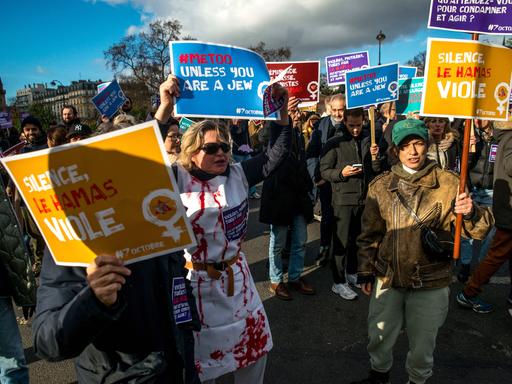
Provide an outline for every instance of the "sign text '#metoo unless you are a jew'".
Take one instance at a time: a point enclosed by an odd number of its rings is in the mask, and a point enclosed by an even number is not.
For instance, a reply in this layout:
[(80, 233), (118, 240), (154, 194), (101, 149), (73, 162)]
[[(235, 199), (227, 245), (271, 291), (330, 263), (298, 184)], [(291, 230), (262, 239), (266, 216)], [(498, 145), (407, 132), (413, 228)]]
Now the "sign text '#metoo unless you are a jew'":
[[(2, 159), (2, 163), (15, 183), (58, 265), (86, 266), (99, 254), (114, 255), (129, 263), (181, 249), (195, 242), (179, 196), (168, 159), (164, 154), (158, 127), (154, 121), (66, 145)], [(144, 148), (144, 156), (140, 152), (140, 148)]]
[(257, 119), (276, 120), (275, 113), (264, 117), (263, 108), (263, 95), (265, 88), (269, 85), (270, 77), (265, 63), (262, 57), (253, 51), (244, 48), (194, 41), (178, 41), (170, 43), (171, 65), (171, 72), (179, 78), (181, 94), (175, 104), (175, 116)]

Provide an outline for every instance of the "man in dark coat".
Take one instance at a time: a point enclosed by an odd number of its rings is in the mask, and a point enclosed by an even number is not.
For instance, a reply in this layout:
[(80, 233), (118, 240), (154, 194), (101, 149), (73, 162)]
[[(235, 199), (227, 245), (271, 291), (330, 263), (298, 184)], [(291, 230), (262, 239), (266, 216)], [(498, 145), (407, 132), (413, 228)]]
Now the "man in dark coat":
[(62, 122), (68, 129), (69, 131), (75, 125), (80, 123), (80, 118), (79, 120), (77, 109), (72, 105), (64, 105), (61, 109), (61, 114)]
[(488, 252), (484, 259), (475, 270), (463, 290), (457, 294), (457, 301), (461, 306), (472, 309), (478, 313), (488, 313), (494, 310), (494, 305), (485, 302), (479, 297), (481, 286), (488, 282), (492, 277), (506, 261), (511, 260), (512, 252), (512, 133), (512, 121), (495, 123), (495, 135), (498, 146), (494, 168), (493, 209), (496, 231)]
[(344, 113), (345, 128), (341, 135), (331, 138), (324, 147), (322, 156), (320, 160), (320, 168), (322, 179), (328, 181), (332, 187), (332, 204), (334, 213), (336, 230), (331, 265), (333, 281), (332, 291), (347, 300), (353, 300), (358, 296), (349, 286), (347, 282), (357, 285), (357, 252), (356, 239), (361, 231), (361, 218), (369, 182), (381, 170), (380, 159), (372, 160), (372, 154), (378, 156), (379, 148), (376, 144), (371, 146), (369, 135), (363, 130), (364, 112), (362, 108), (347, 109)]
[(313, 185), (307, 170), (304, 145), (304, 140), (301, 130), (300, 110), (296, 109), (290, 112), (293, 121), (292, 144), (289, 155), (275, 173), (265, 180), (263, 184), (260, 211), (260, 221), (270, 224), (269, 269), (271, 284), (271, 291), (279, 298), (283, 300), (292, 300), (292, 295), (283, 281), (283, 272), (281, 254), (286, 245), (287, 235), (291, 236), (290, 256), (288, 270), (288, 285), (302, 294), (311, 295), (316, 292), (301, 276), (304, 267), (305, 247), (307, 239), (307, 223), (312, 220), (313, 212), (313, 207), (310, 193)]
[[(194, 298), (185, 276), (183, 255), (179, 252), (145, 260), (126, 266), (114, 256), (98, 256), (87, 269), (78, 267), (64, 267), (56, 265), (51, 255), (45, 253), (37, 297), (37, 311), (32, 325), (35, 353), (48, 361), (57, 361), (74, 358), (79, 383), (140, 383), (144, 382), (159, 383), (182, 383), (185, 371), (188, 383), (195, 383), (196, 378), (193, 357), (193, 339), (192, 330), (200, 330)], [(181, 278), (186, 282), (188, 301), (192, 316), (192, 321), (176, 325), (172, 293), (173, 278)]]
[(336, 94), (330, 98), (329, 104), (331, 114), (322, 118), (314, 127), (311, 138), (306, 150), (306, 155), (309, 173), (318, 189), (318, 193), (321, 205), (321, 221), (320, 226), (321, 233), (319, 253), (317, 257), (317, 263), (324, 266), (328, 261), (330, 253), (330, 249), (333, 238), (334, 224), (333, 208), (331, 204), (332, 194), (330, 183), (321, 177), (319, 169), (319, 162), (323, 147), (329, 139), (343, 131), (343, 115), (346, 104), (345, 96), (342, 94)]
[[(470, 152), (469, 157), (469, 185), (473, 200), (478, 206), (492, 207), (493, 193), (493, 182), (494, 166), (498, 145), (496, 139), (493, 134), (493, 125), (492, 121), (484, 120), (475, 120), (475, 130), (474, 143), (475, 152)], [(477, 258), (479, 262), (485, 257), (489, 248), (495, 229), (493, 228), (486, 237), (484, 241), (474, 241), (474, 239), (462, 239), (461, 244), (460, 268), (458, 272), (457, 277), (461, 283), (466, 283), (469, 278), (471, 263), (474, 253), (478, 253)]]

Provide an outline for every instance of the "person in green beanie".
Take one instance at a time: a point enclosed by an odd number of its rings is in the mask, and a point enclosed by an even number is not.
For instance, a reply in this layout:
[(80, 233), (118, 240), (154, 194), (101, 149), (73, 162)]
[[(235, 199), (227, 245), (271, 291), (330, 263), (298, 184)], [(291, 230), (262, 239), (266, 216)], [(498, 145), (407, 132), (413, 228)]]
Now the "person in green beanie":
[[(358, 239), (358, 279), (364, 293), (370, 296), (368, 323), (369, 345), (371, 370), (368, 378), (353, 383), (369, 383), (378, 384), (391, 382), (389, 375), (393, 362), (393, 348), (401, 331), (404, 326), (410, 344), (405, 366), (411, 383), (424, 384), (433, 373), (433, 357), (437, 332), (446, 319), (449, 303), (449, 285), (452, 279), (452, 266), (450, 245), (453, 241), (451, 230), (458, 213), (463, 214), (463, 234), (478, 239), (483, 239), (494, 221), (488, 209), (475, 206), (468, 194), (458, 194), (459, 178), (455, 173), (441, 169), (435, 161), (427, 159), (428, 144), (428, 132), (422, 120), (407, 119), (396, 123), (393, 129), (390, 156), (396, 157), (398, 161), (390, 170), (376, 177), (370, 185), (362, 218), (362, 232)], [(424, 233), (434, 233), (443, 250), (434, 252), (425, 240)]]

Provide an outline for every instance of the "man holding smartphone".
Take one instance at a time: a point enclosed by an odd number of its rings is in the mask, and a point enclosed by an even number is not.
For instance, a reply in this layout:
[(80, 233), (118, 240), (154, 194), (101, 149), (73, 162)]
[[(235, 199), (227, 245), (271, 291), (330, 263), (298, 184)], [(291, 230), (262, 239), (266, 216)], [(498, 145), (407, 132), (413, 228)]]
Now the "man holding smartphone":
[[(376, 144), (371, 145), (370, 138), (367, 132), (363, 132), (364, 112), (362, 108), (344, 110), (343, 118), (345, 125), (342, 135), (334, 137), (326, 142), (320, 161), (320, 169), (322, 178), (332, 184), (332, 204), (334, 212), (336, 228), (331, 266), (333, 279), (332, 291), (347, 300), (354, 300), (358, 295), (350, 288), (349, 283), (357, 287), (357, 253), (356, 240), (361, 231), (361, 218), (369, 182), (381, 171), (381, 161), (378, 155), (380, 150)], [(377, 160), (372, 160), (372, 155), (377, 155)]]

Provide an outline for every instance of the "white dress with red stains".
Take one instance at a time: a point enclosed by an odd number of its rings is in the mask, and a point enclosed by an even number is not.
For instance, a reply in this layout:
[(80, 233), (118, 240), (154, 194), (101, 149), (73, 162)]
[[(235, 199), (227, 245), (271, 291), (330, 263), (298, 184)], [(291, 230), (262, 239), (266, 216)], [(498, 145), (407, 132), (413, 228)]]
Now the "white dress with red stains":
[(195, 177), (178, 164), (178, 184), (182, 200), (196, 236), (197, 246), (184, 250), (187, 261), (213, 263), (231, 259), (239, 255), (239, 259), (232, 267), (234, 274), (234, 296), (227, 297), (228, 275), (225, 270), (219, 280), (211, 279), (205, 271), (190, 271), (188, 277), (193, 288), (201, 323), (201, 331), (195, 334), (195, 354), (196, 364), (201, 380), (208, 380), (250, 365), (269, 352), (272, 347), (272, 339), (267, 317), (249, 269), (245, 255), (241, 251), (241, 244), (246, 232), (248, 217), (248, 183), (240, 164), (232, 164), (230, 168), (229, 176), (217, 176), (204, 182)]

